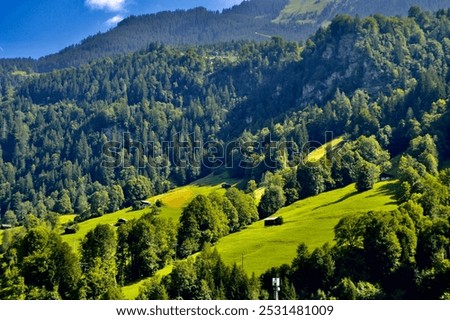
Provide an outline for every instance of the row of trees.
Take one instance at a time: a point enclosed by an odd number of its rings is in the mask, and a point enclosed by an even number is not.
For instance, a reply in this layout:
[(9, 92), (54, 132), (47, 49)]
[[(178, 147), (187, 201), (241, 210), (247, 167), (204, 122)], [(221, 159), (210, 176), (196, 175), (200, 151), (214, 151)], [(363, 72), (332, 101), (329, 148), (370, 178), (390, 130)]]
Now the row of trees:
[(262, 293), (259, 279), (254, 276), (250, 277), (246, 274), (244, 270), (236, 265), (228, 266), (222, 261), (218, 252), (206, 246), (199, 255), (195, 259), (191, 258), (175, 263), (172, 273), (162, 279), (155, 278), (144, 285), (141, 289), (138, 299), (161, 300), (169, 299), (202, 300), (222, 300), (226, 299), (233, 300), (244, 300), (264, 298), (268, 297), (267, 292)]

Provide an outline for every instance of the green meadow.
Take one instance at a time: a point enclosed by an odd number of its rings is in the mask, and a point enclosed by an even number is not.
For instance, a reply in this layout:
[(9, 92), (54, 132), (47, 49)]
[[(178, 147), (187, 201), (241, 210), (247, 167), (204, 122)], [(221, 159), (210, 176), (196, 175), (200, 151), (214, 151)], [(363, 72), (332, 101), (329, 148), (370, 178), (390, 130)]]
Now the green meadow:
[(280, 23), (287, 22), (293, 18), (297, 18), (296, 22), (300, 24), (309, 23), (315, 22), (315, 20), (305, 20), (299, 17), (308, 13), (320, 14), (323, 10), (332, 0), (291, 0), (289, 4), (283, 9), (278, 17), (273, 22)]
[[(166, 193), (149, 198), (148, 200), (153, 203), (158, 199), (162, 201), (163, 205), (161, 208), (160, 217), (171, 219), (177, 222), (181, 214), (183, 208), (196, 196), (200, 194), (207, 195), (213, 192), (225, 192), (225, 189), (221, 188), (222, 183), (228, 183), (234, 185), (238, 184), (242, 181), (229, 178), (227, 174), (210, 175), (185, 186), (174, 189)], [(144, 214), (150, 211), (150, 207), (138, 210), (132, 210), (132, 208), (126, 208), (106, 215), (78, 223), (79, 229), (75, 234), (62, 235), (63, 240), (70, 244), (76, 250), (78, 249), (80, 242), (86, 235), (90, 231), (100, 224), (108, 224), (113, 225), (121, 218), (129, 220), (140, 218)], [(69, 218), (63, 218), (68, 222)]]
[[(247, 273), (259, 275), (272, 267), (290, 263), (295, 256), (298, 245), (304, 241), (312, 250), (328, 242), (333, 242), (334, 236), (334, 227), (342, 217), (360, 212), (367, 212), (373, 210), (394, 210), (397, 206), (393, 194), (396, 185), (395, 181), (378, 182), (372, 190), (362, 193), (357, 193), (354, 183), (344, 188), (323, 193), (313, 197), (298, 201), (287, 207), (281, 209), (273, 216), (283, 216), (284, 224), (280, 226), (264, 227), (264, 221), (259, 221), (239, 232), (224, 237), (215, 246), (226, 263), (230, 265), (236, 263), (243, 266)], [(126, 299), (135, 299), (139, 293), (139, 289), (149, 278), (121, 288)], [(168, 266), (158, 272), (155, 276), (162, 276), (170, 273), (172, 266)], [(259, 188), (257, 194), (262, 194), (263, 190)]]
[[(132, 300), (137, 299), (135, 298), (139, 295), (139, 291), (142, 286), (152, 278), (146, 278), (139, 281), (123, 287), (121, 289), (125, 299)], [(154, 278), (160, 278), (171, 273), (173, 268), (173, 265), (167, 265), (166, 267), (160, 270), (155, 273)]]
[(342, 217), (360, 212), (366, 212), (372, 210), (392, 210), (397, 207), (393, 195), (395, 181), (377, 183), (374, 189), (363, 193), (357, 193), (354, 183), (344, 188), (323, 193), (313, 197), (301, 200), (279, 210), (274, 216), (283, 216), (284, 224), (280, 226), (264, 227), (264, 221), (258, 221), (240, 232), (229, 235), (221, 239), (215, 246), (227, 264), (243, 264), (244, 269), (250, 274), (254, 273), (259, 275), (271, 267), (290, 263), (295, 256), (298, 245), (304, 241), (311, 249), (316, 248), (327, 242), (333, 242), (334, 234), (334, 227)]
[(309, 153), (305, 160), (307, 160), (304, 162), (315, 162), (323, 158), (325, 155), (329, 147), (332, 151), (333, 150), (339, 146), (344, 142), (344, 138), (342, 137), (338, 137), (327, 143), (326, 143), (315, 149), (310, 152)]

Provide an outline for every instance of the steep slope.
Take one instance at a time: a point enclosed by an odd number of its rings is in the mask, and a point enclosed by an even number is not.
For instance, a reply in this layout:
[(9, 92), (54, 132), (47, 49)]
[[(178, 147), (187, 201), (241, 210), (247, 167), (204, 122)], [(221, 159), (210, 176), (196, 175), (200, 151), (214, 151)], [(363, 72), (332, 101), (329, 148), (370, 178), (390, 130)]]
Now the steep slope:
[(450, 7), (450, 1), (446, 0), (437, 0), (433, 1), (429, 0), (379, 0), (375, 1), (353, 0), (290, 0), (289, 4), (281, 11), (279, 16), (275, 20), (275, 22), (282, 23), (297, 23), (305, 26), (312, 25), (319, 26), (325, 24), (339, 14), (346, 14), (363, 17), (373, 14), (381, 14), (390, 16), (401, 15), (406, 15), (410, 7), (414, 6), (418, 6), (423, 10), (435, 11), (439, 9)]
[[(325, 131), (332, 130), (336, 136), (346, 134), (376, 136), (394, 156), (407, 149), (412, 138), (428, 134), (439, 137), (438, 146), (442, 161), (450, 156), (449, 112), (447, 107), (450, 36), (450, 11), (445, 11), (434, 15), (416, 11), (410, 18), (389, 18), (378, 16), (362, 19), (336, 17), (327, 29), (319, 30), (303, 47), (274, 38), (262, 43), (238, 43), (185, 49), (156, 46), (144, 51), (114, 59), (106, 59), (84, 66), (30, 77), (14, 91), (3, 88), (0, 140), (1, 150), (0, 182), (1, 186), (0, 205), (2, 217), (12, 208), (21, 222), (27, 213), (37, 213), (38, 206), (59, 212), (83, 212), (81, 205), (99, 190), (108, 191), (114, 185), (124, 188), (136, 172), (150, 179), (154, 194), (166, 192), (170, 187), (183, 185), (212, 172), (210, 158), (218, 163), (225, 158), (232, 176), (259, 179), (267, 169), (262, 165), (269, 154), (258, 148), (250, 155), (227, 149), (216, 153), (206, 145), (202, 159), (194, 147), (174, 156), (166, 151), (167, 141), (177, 146), (181, 139), (193, 146), (207, 142), (221, 146), (232, 141), (261, 143), (270, 138), (291, 142), (298, 147), (312, 140), (323, 142)], [(129, 156), (113, 157), (102, 148), (108, 143), (117, 142)], [(132, 151), (138, 141), (147, 147), (146, 154)], [(249, 167), (238, 166), (241, 160)], [(272, 159), (280, 158), (280, 154), (274, 154)], [(103, 160), (113, 166), (103, 166)], [(116, 211), (115, 205), (107, 210)]]
[[(154, 203), (158, 200), (162, 201), (163, 205), (160, 209), (159, 217), (166, 219), (171, 219), (175, 222), (178, 223), (182, 210), (196, 195), (208, 195), (214, 192), (224, 193), (226, 191), (220, 186), (224, 183), (228, 183), (234, 185), (238, 185), (241, 181), (229, 178), (225, 173), (220, 175), (210, 175), (185, 186), (177, 188), (163, 194), (149, 198), (150, 203)], [(63, 240), (76, 249), (80, 246), (80, 241), (85, 237), (88, 232), (94, 229), (97, 225), (104, 224), (114, 225), (118, 220), (122, 218), (129, 220), (138, 219), (144, 214), (149, 212), (148, 208), (134, 210), (131, 208), (124, 208), (124, 209), (92, 219), (78, 223), (79, 229), (75, 234), (67, 234), (63, 235)], [(73, 219), (74, 215), (61, 216), (60, 223), (68, 222), (66, 217)], [(0, 229), (0, 244), (2, 233)]]
[[(406, 15), (410, 7), (414, 5), (420, 6), (424, 10), (434, 10), (450, 7), (450, 0), (382, 0), (374, 1), (352, 0), (250, 0), (220, 12), (214, 12), (201, 8), (137, 16), (132, 16), (119, 23), (117, 27), (105, 32), (88, 37), (80, 43), (67, 47), (59, 52), (42, 58), (34, 63), (29, 61), (26, 67), (32, 67), (35, 71), (44, 72), (51, 70), (80, 65), (96, 59), (145, 49), (151, 43), (155, 42), (173, 45), (187, 45), (208, 44), (234, 40), (251, 40), (260, 41), (272, 36), (281, 36), (287, 40), (299, 41), (305, 39), (320, 27), (327, 24), (338, 14), (348, 14), (361, 17), (376, 13), (380, 13), (391, 16), (398, 15)], [(12, 59), (11, 64), (18, 63)]]
[(283, 216), (284, 225), (272, 227), (264, 227), (264, 221), (258, 221), (240, 232), (228, 235), (219, 241), (216, 247), (226, 263), (231, 265), (235, 263), (240, 264), (244, 258), (243, 266), (246, 272), (260, 274), (272, 267), (291, 263), (295, 256), (298, 245), (304, 241), (311, 248), (317, 248), (327, 242), (332, 242), (334, 237), (334, 227), (343, 217), (360, 212), (367, 212), (373, 210), (393, 210), (397, 207), (394, 200), (393, 191), (395, 187), (395, 182), (379, 182), (372, 191), (358, 193), (353, 184), (344, 188), (324, 193), (317, 196), (301, 200), (279, 210), (274, 216)]
[(278, 25), (271, 22), (287, 4), (289, 0), (251, 0), (221, 12), (209, 11), (201, 7), (188, 10), (179, 10), (171, 12), (166, 11), (154, 14), (138, 16), (132, 16), (119, 23), (117, 27), (105, 33), (98, 34), (83, 40), (80, 44), (68, 47), (56, 54), (47, 56), (39, 60), (39, 70), (44, 71), (70, 66), (77, 65), (102, 57), (144, 49), (151, 43), (155, 42), (173, 45), (187, 45), (208, 44), (234, 40), (265, 40), (264, 35), (279, 35), (292, 40), (299, 40), (310, 32), (302, 33), (301, 28), (293, 24)]
[[(258, 221), (242, 231), (228, 235), (221, 239), (215, 247), (228, 265), (242, 265), (247, 273), (259, 275), (273, 267), (291, 263), (296, 254), (296, 250), (299, 244), (303, 242), (307, 244), (309, 248), (317, 248), (327, 242), (333, 243), (334, 233), (334, 227), (341, 218), (361, 212), (367, 212), (373, 210), (394, 210), (397, 206), (393, 198), (393, 191), (396, 182), (379, 182), (373, 190), (358, 195), (354, 185), (324, 193), (315, 197), (301, 200), (279, 210), (274, 216), (283, 216), (285, 222), (282, 226), (264, 227), (264, 221)], [(122, 288), (126, 299), (135, 299), (139, 293), (139, 288), (147, 282), (148, 278)], [(169, 265), (156, 273), (155, 277), (161, 277), (170, 273), (174, 265)]]

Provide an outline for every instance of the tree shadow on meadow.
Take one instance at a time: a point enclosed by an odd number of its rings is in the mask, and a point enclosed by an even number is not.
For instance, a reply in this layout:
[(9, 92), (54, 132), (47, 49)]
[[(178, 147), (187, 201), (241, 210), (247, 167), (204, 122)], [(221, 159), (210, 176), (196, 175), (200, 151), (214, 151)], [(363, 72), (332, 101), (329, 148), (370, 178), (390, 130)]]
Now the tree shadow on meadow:
[[(366, 198), (370, 198), (382, 196), (388, 196), (393, 200), (386, 203), (385, 204), (387, 205), (398, 204), (398, 202), (395, 198), (397, 191), (398, 187), (398, 183), (389, 183), (380, 187), (374, 194), (366, 196), (368, 197)], [(332, 205), (334, 205), (342, 202), (350, 198), (359, 194), (359, 193), (361, 193), (356, 190), (351, 192), (350, 192), (345, 195), (341, 198), (335, 201), (328, 203), (324, 204), (313, 209), (314, 210), (315, 210)]]
[(341, 198), (335, 201), (328, 203), (324, 204), (313, 209), (314, 210), (315, 210), (332, 205), (340, 203), (358, 194), (359, 192), (355, 190), (349, 193), (348, 193)]

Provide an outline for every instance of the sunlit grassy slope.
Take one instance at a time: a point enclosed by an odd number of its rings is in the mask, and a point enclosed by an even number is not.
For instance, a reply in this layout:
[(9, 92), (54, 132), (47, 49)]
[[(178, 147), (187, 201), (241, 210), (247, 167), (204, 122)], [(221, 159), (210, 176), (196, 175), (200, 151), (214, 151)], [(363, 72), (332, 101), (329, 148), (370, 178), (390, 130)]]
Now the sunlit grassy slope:
[(339, 137), (317, 148), (310, 152), (306, 158), (306, 162), (310, 161), (314, 162), (319, 160), (324, 157), (328, 148), (332, 149), (333, 150), (339, 146), (344, 142), (344, 138), (343, 137)]
[(311, 248), (316, 248), (327, 242), (332, 242), (334, 237), (333, 228), (342, 217), (360, 212), (366, 212), (372, 210), (392, 210), (396, 208), (393, 192), (395, 182), (379, 182), (373, 190), (358, 194), (353, 184), (344, 188), (320, 194), (320, 195), (299, 201), (278, 211), (275, 216), (281, 215), (285, 221), (282, 226), (264, 227), (264, 221), (257, 222), (240, 232), (226, 236), (219, 241), (216, 247), (226, 263), (231, 264), (236, 263), (241, 264), (243, 254), (244, 268), (248, 273), (255, 273), (259, 275), (271, 267), (291, 262), (295, 255), (296, 249), (301, 242), (305, 242)]
[[(226, 173), (219, 175), (210, 175), (185, 186), (174, 189), (164, 194), (153, 197), (149, 199), (153, 204), (159, 198), (163, 203), (161, 210), (160, 216), (166, 218), (178, 221), (182, 211), (183, 207), (187, 205), (194, 197), (200, 194), (207, 195), (215, 191), (222, 192), (226, 192), (220, 185), (225, 182), (234, 185), (239, 184), (240, 180), (230, 179)], [(113, 225), (121, 218), (129, 220), (140, 217), (145, 213), (151, 211), (148, 207), (140, 210), (133, 210), (129, 207), (121, 210), (79, 223), (79, 230), (76, 234), (63, 235), (63, 240), (67, 242), (77, 250), (80, 242), (90, 230), (94, 229), (99, 224), (109, 224)]]
[[(139, 292), (140, 288), (151, 278), (145, 278), (135, 283), (122, 287), (122, 292), (125, 298), (129, 300), (134, 300), (139, 294)], [(167, 265), (166, 267), (160, 270), (155, 273), (154, 277), (162, 277), (171, 273), (173, 268), (173, 265)]]
[(312, 19), (305, 19), (305, 14), (316, 15), (320, 14), (326, 6), (326, 5), (333, 0), (291, 0), (289, 4), (283, 9), (278, 17), (273, 22), (280, 23), (286, 22), (294, 20), (298, 23), (313, 23), (316, 21)]
[[(333, 242), (334, 236), (334, 227), (342, 217), (360, 212), (367, 212), (371, 210), (394, 210), (397, 206), (393, 194), (396, 182), (391, 181), (377, 183), (374, 189), (363, 193), (358, 193), (353, 184), (341, 189), (323, 193), (317, 196), (301, 200), (287, 207), (280, 209), (274, 216), (282, 216), (285, 222), (282, 226), (264, 227), (264, 222), (260, 221), (239, 232), (227, 236), (221, 239), (216, 246), (224, 261), (231, 266), (234, 262), (241, 265), (243, 256), (244, 268), (249, 274), (254, 273), (259, 275), (271, 267), (280, 265), (285, 263), (289, 264), (295, 256), (297, 247), (301, 242), (305, 242), (311, 249), (316, 248), (327, 242)], [(148, 278), (141, 281), (122, 288), (126, 299), (132, 299), (136, 298), (142, 285)], [(171, 272), (171, 265), (158, 272), (156, 276), (162, 276)]]

